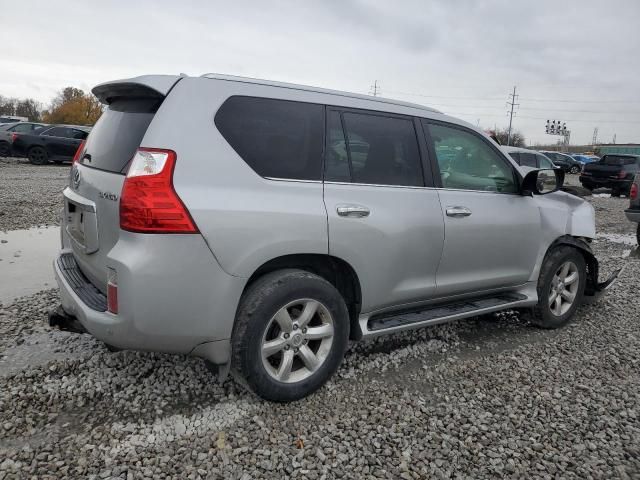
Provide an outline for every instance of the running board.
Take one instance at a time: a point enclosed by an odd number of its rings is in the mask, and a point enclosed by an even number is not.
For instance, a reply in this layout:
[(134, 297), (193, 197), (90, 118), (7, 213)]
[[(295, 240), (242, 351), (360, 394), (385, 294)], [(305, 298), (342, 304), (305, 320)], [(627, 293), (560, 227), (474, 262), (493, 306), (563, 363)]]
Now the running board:
[(392, 331), (401, 330), (436, 324), (514, 307), (529, 306), (536, 303), (536, 300), (520, 293), (509, 292), (464, 299), (430, 305), (408, 311), (378, 314), (370, 317), (361, 317), (360, 322), (363, 336), (375, 335)]

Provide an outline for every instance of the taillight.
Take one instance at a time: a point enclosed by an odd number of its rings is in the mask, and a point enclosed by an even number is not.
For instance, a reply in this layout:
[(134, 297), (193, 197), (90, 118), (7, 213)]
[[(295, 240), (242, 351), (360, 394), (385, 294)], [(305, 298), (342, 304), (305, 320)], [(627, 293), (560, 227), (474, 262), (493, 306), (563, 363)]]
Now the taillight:
[(630, 190), (630, 199), (633, 200), (637, 199), (638, 197), (638, 185), (635, 183), (633, 183)]
[(173, 186), (173, 173), (176, 161), (176, 153), (170, 150), (147, 148), (138, 148), (132, 160), (123, 187), (120, 200), (120, 227), (124, 230), (141, 233), (199, 233), (197, 228), (187, 209), (177, 194)]
[(116, 271), (112, 268), (108, 268), (107, 298), (107, 305), (109, 313), (118, 314), (118, 296), (117, 275)]
[(19, 134), (14, 132), (12, 133), (11, 134), (11, 138), (12, 144), (19, 136)]
[(80, 161), (81, 156), (84, 150), (85, 144), (86, 142), (83, 140), (78, 147), (73, 158), (73, 159), (72, 163), (75, 164), (75, 163)]

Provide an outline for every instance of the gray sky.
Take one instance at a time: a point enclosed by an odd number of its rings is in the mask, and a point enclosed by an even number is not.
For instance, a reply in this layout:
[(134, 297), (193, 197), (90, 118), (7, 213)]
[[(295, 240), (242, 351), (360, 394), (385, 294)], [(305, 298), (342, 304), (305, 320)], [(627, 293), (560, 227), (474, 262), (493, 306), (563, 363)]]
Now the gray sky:
[(365, 93), (376, 78), (384, 96), (426, 104), (483, 127), (508, 126), (506, 101), (513, 86), (517, 85), (520, 106), (513, 123), (530, 141), (547, 142), (557, 139), (544, 134), (545, 119), (565, 120), (572, 131), (572, 143), (590, 143), (594, 127), (599, 127), (599, 140), (609, 142), (616, 133), (618, 142), (640, 142), (640, 0), (574, 1), (509, 1), (505, 0), (379, 1), (336, 0), (311, 2), (257, 1), (67, 1), (63, 2), (0, 0), (0, 11), (12, 13), (0, 30), (0, 95), (34, 98), (47, 104), (58, 89), (71, 85), (87, 90), (103, 81), (151, 73), (185, 73), (192, 75), (215, 72), (258, 77)]

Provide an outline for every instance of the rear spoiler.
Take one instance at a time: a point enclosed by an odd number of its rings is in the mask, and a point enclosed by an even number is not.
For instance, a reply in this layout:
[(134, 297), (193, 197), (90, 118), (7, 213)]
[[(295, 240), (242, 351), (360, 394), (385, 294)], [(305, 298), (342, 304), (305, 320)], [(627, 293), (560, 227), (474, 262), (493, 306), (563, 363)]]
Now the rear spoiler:
[(108, 82), (98, 85), (92, 89), (92, 93), (104, 104), (110, 104), (120, 98), (154, 98), (161, 99), (165, 97), (173, 87), (182, 77), (174, 75), (148, 75), (127, 79)]

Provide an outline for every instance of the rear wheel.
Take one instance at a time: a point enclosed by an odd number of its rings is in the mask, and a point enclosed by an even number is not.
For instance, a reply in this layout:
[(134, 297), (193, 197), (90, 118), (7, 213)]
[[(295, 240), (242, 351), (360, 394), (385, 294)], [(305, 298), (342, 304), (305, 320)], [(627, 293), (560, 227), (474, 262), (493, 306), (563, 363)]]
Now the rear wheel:
[(11, 150), (10, 145), (6, 142), (0, 142), (0, 157), (6, 157), (10, 156), (11, 152)]
[(41, 147), (32, 147), (28, 152), (28, 158), (31, 163), (37, 165), (42, 165), (48, 163), (48, 157), (47, 153), (45, 149)]
[(330, 378), (340, 365), (347, 346), (349, 333), (349, 317), (345, 301), (334, 286), (319, 276), (300, 270), (280, 270), (266, 275), (252, 284), (242, 297), (236, 318), (232, 340), (232, 370), (251, 390), (264, 399), (281, 402), (297, 400), (317, 390)]
[(542, 328), (549, 329), (562, 327), (569, 322), (582, 301), (586, 280), (586, 264), (583, 255), (573, 247), (564, 246), (552, 249), (546, 256), (542, 265), (537, 287), (538, 303), (532, 310), (532, 323)]
[(580, 168), (576, 165), (575, 165), (570, 168), (570, 173), (575, 174), (576, 174), (580, 172)]

